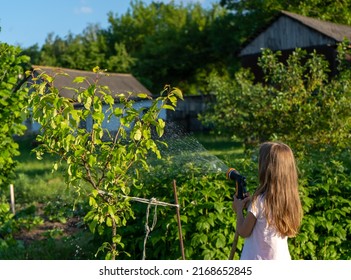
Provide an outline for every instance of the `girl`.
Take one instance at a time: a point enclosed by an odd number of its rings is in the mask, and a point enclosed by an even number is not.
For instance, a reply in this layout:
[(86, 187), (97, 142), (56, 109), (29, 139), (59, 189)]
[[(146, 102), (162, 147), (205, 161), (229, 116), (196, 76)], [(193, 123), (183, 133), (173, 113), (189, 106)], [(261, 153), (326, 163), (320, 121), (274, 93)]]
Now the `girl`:
[[(236, 229), (239, 235), (245, 238), (244, 245), (241, 256), (241, 260), (252, 260), (257, 259), (262, 260), (285, 259), (291, 259), (288, 247), (287, 237), (292, 237), (296, 235), (300, 226), (302, 218), (302, 208), (298, 191), (298, 179), (296, 166), (294, 156), (290, 148), (285, 144), (277, 142), (265, 142), (260, 146), (259, 153), (259, 185), (252, 198), (248, 197), (242, 200), (237, 199), (234, 195), (233, 208), (237, 215), (237, 225)], [(250, 203), (246, 217), (243, 216), (243, 209), (247, 203)]]

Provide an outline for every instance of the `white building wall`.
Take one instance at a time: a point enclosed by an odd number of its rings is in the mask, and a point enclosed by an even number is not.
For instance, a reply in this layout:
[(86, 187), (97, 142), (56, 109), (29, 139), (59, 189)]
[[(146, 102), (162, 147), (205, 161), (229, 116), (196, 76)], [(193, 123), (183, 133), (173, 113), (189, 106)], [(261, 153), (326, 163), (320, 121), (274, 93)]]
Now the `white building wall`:
[[(110, 114), (110, 111), (105, 114), (105, 118), (102, 125), (104, 129), (107, 129), (112, 132), (117, 131), (120, 124), (119, 119), (119, 118), (115, 116), (111, 116), (110, 120), (108, 120), (108, 114)], [(35, 134), (39, 133), (40, 128), (40, 124), (29, 119), (25, 121), (25, 125), (27, 126), (27, 133), (30, 133)], [(138, 110), (142, 108), (148, 108), (152, 105), (152, 100), (142, 100), (144, 101), (139, 101), (134, 104), (134, 108)], [(89, 117), (86, 121), (85, 125), (88, 131), (92, 130), (93, 122), (91, 116), (89, 116)], [(166, 110), (162, 109), (160, 113), (159, 118), (166, 120)], [(122, 107), (122, 104), (121, 104), (116, 103), (113, 108)], [(104, 112), (106, 112), (109, 108), (106, 104), (103, 107)]]

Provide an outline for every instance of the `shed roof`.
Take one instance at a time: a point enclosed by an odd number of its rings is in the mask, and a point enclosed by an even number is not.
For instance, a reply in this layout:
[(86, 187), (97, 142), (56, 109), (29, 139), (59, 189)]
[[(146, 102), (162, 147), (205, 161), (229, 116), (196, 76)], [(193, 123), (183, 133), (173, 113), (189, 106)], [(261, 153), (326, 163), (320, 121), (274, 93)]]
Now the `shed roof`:
[[(51, 76), (55, 76), (54, 86), (60, 90), (60, 95), (64, 97), (73, 98), (74, 91), (65, 88), (67, 87), (76, 88), (76, 89), (89, 86), (89, 83), (94, 83), (98, 76), (97, 74), (91, 71), (87, 71), (63, 68), (55, 67), (32, 65), (34, 72), (41, 73), (45, 73)], [(104, 86), (108, 86), (111, 91), (111, 95), (114, 97), (118, 94), (132, 93), (132, 96), (136, 97), (137, 94), (141, 93), (145, 93), (151, 96), (151, 92), (140, 83), (134, 76), (130, 74), (110, 73), (106, 73), (99, 75), (99, 79), (98, 83)], [(72, 82), (77, 77), (85, 77), (87, 81), (79, 84)], [(59, 75), (61, 74), (68, 74), (66, 75)]]
[[(286, 49), (293, 49), (297, 47), (313, 47), (314, 39), (316, 39), (315, 43), (320, 45), (322, 41), (326, 45), (333, 45), (344, 40), (346, 38), (351, 40), (351, 26), (343, 25), (308, 17), (286, 11), (282, 11), (276, 15), (269, 24), (260, 30), (244, 44), (238, 56), (260, 53), (262, 48), (271, 48), (274, 40), (278, 42), (279, 41), (280, 48), (285, 49), (280, 46), (285, 45)], [(279, 25), (287, 24), (287, 22), (294, 23), (294, 29), (288, 29), (286, 26), (278, 28)], [(310, 36), (305, 36), (305, 40), (303, 43), (300, 35), (304, 32), (310, 32)], [(287, 19), (284, 22), (283, 18)]]
[(351, 40), (351, 26), (338, 24), (331, 22), (326, 21), (313, 18), (304, 16), (297, 14), (285, 11), (281, 11), (281, 12), (280, 16), (284, 15), (289, 17), (325, 35), (333, 39), (338, 42), (342, 41), (346, 38)]

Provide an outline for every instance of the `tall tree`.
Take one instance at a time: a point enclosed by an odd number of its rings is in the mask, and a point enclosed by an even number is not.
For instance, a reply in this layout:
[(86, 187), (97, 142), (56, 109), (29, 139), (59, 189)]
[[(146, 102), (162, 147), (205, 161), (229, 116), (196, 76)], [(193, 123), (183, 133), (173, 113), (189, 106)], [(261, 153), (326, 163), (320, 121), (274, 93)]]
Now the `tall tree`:
[(298, 12), (303, 15), (312, 17), (341, 24), (351, 25), (351, 1), (349, 0), (328, 1), (318, 0), (308, 0), (306, 1), (297, 1), (298, 5), (294, 11)]
[[(249, 1), (237, 0), (221, 0), (220, 4), (227, 9), (235, 12), (236, 16), (248, 18), (251, 18), (253, 24), (253, 28), (259, 27), (261, 20), (265, 21), (276, 12), (282, 10), (286, 10), (308, 16), (341, 24), (351, 24), (351, 1), (349, 0), (328, 1), (322, 0), (304, 0), (306, 1), (294, 0), (289, 1), (281, 0), (253, 0)], [(257, 24), (253, 23), (257, 22)]]
[[(225, 72), (228, 68), (232, 68), (236, 61), (235, 52), (241, 45), (237, 35), (241, 25), (234, 22), (233, 15), (217, 4), (210, 9), (204, 9), (200, 4), (176, 5), (173, 0), (169, 3), (153, 2), (148, 5), (139, 0), (132, 0), (130, 9), (122, 16), (109, 13), (109, 25), (107, 29), (102, 29), (95, 25), (88, 26), (81, 35), (68, 34), (65, 39), (50, 33), (40, 51), (39, 59), (35, 59), (37, 64), (89, 70), (97, 65), (110, 71), (119, 72), (130, 72), (154, 93), (159, 93), (165, 84), (173, 84), (182, 88), (185, 94), (197, 93), (205, 90), (205, 81), (210, 72), (214, 69), (220, 72)], [(34, 49), (27, 51), (33, 54)], [(217, 29), (221, 30), (220, 37)]]
[(137, 60), (132, 70), (133, 74), (155, 93), (159, 92), (163, 85), (169, 83), (176, 84), (182, 88), (185, 94), (198, 93), (206, 77), (213, 67), (223, 67), (223, 58), (228, 56), (219, 53), (223, 50), (215, 44), (219, 42), (217, 33), (213, 31), (212, 24), (226, 15), (226, 10), (216, 6), (209, 10), (204, 9), (200, 4), (176, 5), (173, 1), (168, 4), (160, 3), (152, 3), (147, 6), (141, 1), (133, 1), (128, 12), (120, 17), (110, 14), (109, 20), (110, 24), (107, 35), (110, 48), (117, 42), (125, 44), (128, 53)]

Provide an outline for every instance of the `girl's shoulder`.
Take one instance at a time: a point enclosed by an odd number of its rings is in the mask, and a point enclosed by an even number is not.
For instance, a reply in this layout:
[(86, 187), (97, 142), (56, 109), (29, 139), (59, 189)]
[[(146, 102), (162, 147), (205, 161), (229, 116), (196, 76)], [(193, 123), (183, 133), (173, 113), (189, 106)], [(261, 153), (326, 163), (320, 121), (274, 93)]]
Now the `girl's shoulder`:
[(256, 204), (263, 204), (265, 198), (265, 194), (263, 193), (264, 194), (260, 194), (256, 196), (253, 202)]
[(254, 217), (258, 217), (259, 213), (261, 213), (263, 209), (264, 205), (264, 194), (260, 194), (260, 195), (254, 197), (249, 207), (249, 211), (253, 213), (256, 216)]

